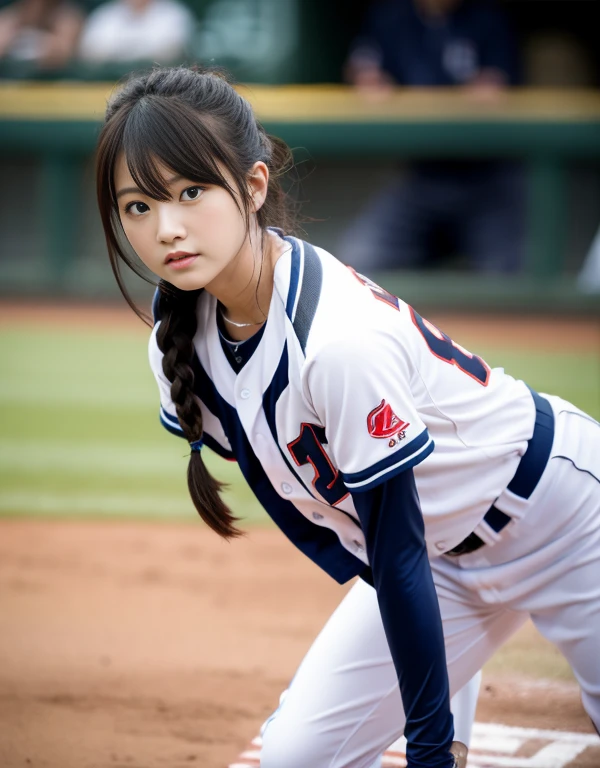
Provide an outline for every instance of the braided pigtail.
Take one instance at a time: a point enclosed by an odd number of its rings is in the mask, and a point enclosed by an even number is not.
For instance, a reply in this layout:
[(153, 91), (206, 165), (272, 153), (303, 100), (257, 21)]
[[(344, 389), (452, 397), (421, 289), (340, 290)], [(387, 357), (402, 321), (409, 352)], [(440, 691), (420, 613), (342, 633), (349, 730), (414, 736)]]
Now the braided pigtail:
[(203, 431), (202, 415), (199, 401), (193, 391), (194, 375), (192, 364), (194, 353), (193, 339), (197, 328), (196, 303), (200, 291), (182, 291), (161, 280), (159, 287), (159, 297), (158, 314), (161, 319), (157, 334), (157, 344), (163, 355), (163, 372), (171, 384), (171, 398), (175, 406), (179, 423), (192, 449), (187, 473), (189, 491), (194, 506), (205, 523), (222, 537), (228, 539), (242, 535), (242, 531), (234, 524), (238, 521), (219, 495), (224, 485), (209, 473), (204, 463), (200, 449)]
[[(251, 106), (225, 78), (216, 73), (183, 67), (167, 67), (129, 77), (110, 98), (103, 127), (99, 136), (96, 162), (98, 203), (111, 265), (120, 289), (129, 304), (142, 319), (149, 320), (131, 296), (122, 269), (123, 265), (154, 284), (145, 267), (152, 268), (128, 241), (123, 223), (128, 211), (120, 202), (115, 177), (122, 160), (141, 195), (156, 201), (170, 201), (172, 193), (170, 178), (174, 176), (201, 186), (218, 187), (228, 192), (246, 223), (246, 233), (250, 238), (258, 225), (262, 245), (268, 227), (277, 227), (289, 232), (294, 230), (295, 205), (289, 193), (289, 173), (293, 168), (292, 154), (282, 141), (268, 134), (256, 118)], [(208, 473), (200, 452), (203, 429), (201, 405), (194, 393), (193, 339), (197, 329), (196, 307), (199, 290), (179, 290), (168, 282), (160, 282), (158, 310), (161, 319), (156, 341), (163, 354), (163, 371), (171, 385), (171, 396), (181, 428), (192, 448), (188, 472), (188, 487), (195, 507), (206, 524), (225, 539), (241, 535), (236, 519), (220, 497), (222, 485)], [(265, 162), (270, 172), (266, 198), (257, 211), (251, 194), (250, 175), (257, 162)], [(203, 286), (203, 278), (200, 270), (188, 287)]]

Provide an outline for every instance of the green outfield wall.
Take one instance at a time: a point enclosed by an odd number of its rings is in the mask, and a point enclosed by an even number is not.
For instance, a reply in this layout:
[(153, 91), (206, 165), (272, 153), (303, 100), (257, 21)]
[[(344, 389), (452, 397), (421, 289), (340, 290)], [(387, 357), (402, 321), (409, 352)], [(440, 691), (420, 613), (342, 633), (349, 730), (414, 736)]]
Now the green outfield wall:
[[(307, 235), (325, 247), (334, 248), (339, 231), (380, 182), (404, 161), (416, 158), (508, 157), (522, 159), (528, 167), (527, 260), (517, 278), (485, 278), (462, 271), (382, 274), (380, 281), (409, 299), (444, 307), (547, 309), (572, 312), (600, 312), (600, 297), (578, 292), (574, 277), (600, 221), (600, 93), (594, 90), (515, 89), (496, 102), (475, 102), (459, 90), (397, 89), (389, 98), (373, 103), (345, 86), (269, 86), (250, 84), (239, 86), (268, 130), (282, 137), (294, 149), (304, 181), (299, 190), (299, 199), (308, 201)], [(53, 294), (106, 297), (114, 295), (93, 198), (93, 151), (107, 97), (115, 86), (112, 82), (47, 83), (23, 80), (0, 82), (0, 289), (3, 294)], [(573, 193), (572, 174), (584, 180)]]

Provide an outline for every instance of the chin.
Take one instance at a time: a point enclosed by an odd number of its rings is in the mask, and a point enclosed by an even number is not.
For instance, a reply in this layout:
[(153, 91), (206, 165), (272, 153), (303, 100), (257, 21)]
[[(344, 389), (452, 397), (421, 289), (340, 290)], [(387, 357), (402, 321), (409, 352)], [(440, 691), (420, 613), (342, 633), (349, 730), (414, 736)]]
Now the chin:
[(188, 275), (175, 275), (177, 276), (170, 275), (164, 278), (181, 291), (192, 291), (201, 289), (205, 287), (208, 282), (197, 275), (190, 274)]

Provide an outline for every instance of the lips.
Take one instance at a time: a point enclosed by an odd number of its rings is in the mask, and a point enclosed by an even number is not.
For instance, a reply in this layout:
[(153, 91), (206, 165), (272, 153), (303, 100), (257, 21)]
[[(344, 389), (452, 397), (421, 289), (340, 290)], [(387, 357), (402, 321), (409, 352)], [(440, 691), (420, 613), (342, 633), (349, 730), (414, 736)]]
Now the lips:
[(165, 260), (165, 264), (179, 262), (192, 257), (196, 257), (198, 254), (187, 252), (179, 251), (168, 254)]

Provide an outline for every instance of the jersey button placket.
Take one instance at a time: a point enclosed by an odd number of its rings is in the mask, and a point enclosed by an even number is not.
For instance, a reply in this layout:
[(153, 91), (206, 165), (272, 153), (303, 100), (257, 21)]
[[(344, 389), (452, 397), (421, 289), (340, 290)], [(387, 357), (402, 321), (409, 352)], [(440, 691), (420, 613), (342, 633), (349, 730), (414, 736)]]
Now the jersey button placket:
[[(258, 434), (264, 431), (258, 428), (257, 417), (261, 402), (260, 398), (257, 398), (258, 389), (244, 386), (245, 382), (241, 382), (238, 377), (237, 385), (234, 391), (235, 405), (239, 419), (251, 445), (260, 454), (264, 452), (265, 448), (263, 437), (259, 438)], [(264, 460), (264, 455), (257, 456), (262, 463)]]

